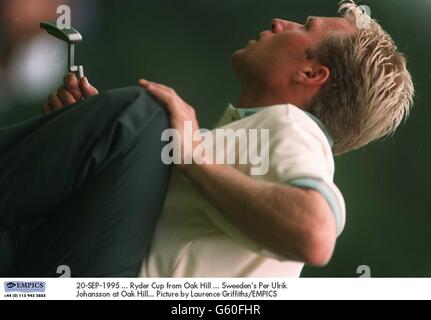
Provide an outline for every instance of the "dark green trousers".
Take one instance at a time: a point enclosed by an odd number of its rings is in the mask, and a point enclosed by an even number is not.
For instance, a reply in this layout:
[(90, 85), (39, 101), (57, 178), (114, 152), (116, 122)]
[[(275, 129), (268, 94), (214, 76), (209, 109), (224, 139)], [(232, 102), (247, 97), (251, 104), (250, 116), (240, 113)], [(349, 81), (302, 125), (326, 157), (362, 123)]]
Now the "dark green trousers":
[(63, 109), (0, 130), (0, 277), (57, 277), (57, 267), (64, 264), (70, 268), (72, 277), (132, 277), (137, 275), (140, 265), (148, 250), (152, 234), (165, 198), (171, 168), (161, 163), (161, 150), (165, 144), (161, 141), (161, 132), (169, 127), (169, 119), (164, 109), (143, 89), (133, 87), (108, 91)]

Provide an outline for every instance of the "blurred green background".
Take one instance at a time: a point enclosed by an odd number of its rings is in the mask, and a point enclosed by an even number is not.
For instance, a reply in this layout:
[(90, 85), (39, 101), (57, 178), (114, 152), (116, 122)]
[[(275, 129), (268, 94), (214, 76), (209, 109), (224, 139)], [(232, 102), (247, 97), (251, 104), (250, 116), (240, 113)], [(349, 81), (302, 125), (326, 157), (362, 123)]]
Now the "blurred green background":
[[(70, 0), (73, 26), (84, 34), (84, 42), (77, 47), (77, 63), (85, 65), (86, 74), (92, 83), (101, 90), (136, 84), (137, 78), (142, 77), (166, 84), (176, 89), (181, 96), (197, 109), (201, 126), (208, 127), (213, 125), (228, 102), (236, 102), (240, 86), (231, 73), (230, 58), (232, 53), (269, 26), (270, 19), (277, 17), (302, 22), (310, 15), (331, 16), (336, 14), (338, 0), (217, 0), (148, 0), (108, 1)], [(345, 230), (339, 239), (332, 262), (325, 268), (304, 268), (303, 277), (357, 277), (357, 266), (369, 265), (372, 277), (431, 277), (431, 193), (429, 165), (431, 158), (431, 109), (428, 105), (431, 100), (431, 0), (372, 0), (359, 2), (371, 6), (373, 15), (393, 37), (407, 57), (416, 87), (415, 106), (408, 121), (400, 128), (395, 136), (373, 144), (359, 151), (336, 158), (336, 182), (344, 195), (347, 207), (347, 222)], [(17, 103), (7, 110), (2, 111), (1, 126), (31, 117), (39, 112), (42, 99), (34, 99), (31, 103)], [(61, 76), (57, 74), (50, 91), (60, 84)], [(0, 30), (0, 41), (8, 38)], [(52, 66), (61, 62), (51, 59)], [(0, 0), (1, 10), (6, 0)], [(43, 0), (30, 0), (36, 3)], [(12, 23), (21, 23), (19, 19)]]

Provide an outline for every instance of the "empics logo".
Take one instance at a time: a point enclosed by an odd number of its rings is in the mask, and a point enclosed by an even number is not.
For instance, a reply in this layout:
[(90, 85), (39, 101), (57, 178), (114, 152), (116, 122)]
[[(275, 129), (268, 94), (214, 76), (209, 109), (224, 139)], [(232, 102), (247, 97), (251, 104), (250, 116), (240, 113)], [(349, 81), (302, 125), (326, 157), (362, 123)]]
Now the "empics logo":
[(5, 292), (45, 292), (46, 286), (46, 282), (34, 281), (10, 281), (4, 283), (4, 288)]
[(16, 287), (17, 285), (16, 284), (12, 282), (7, 282), (9, 283), (5, 283), (6, 288), (10, 289)]

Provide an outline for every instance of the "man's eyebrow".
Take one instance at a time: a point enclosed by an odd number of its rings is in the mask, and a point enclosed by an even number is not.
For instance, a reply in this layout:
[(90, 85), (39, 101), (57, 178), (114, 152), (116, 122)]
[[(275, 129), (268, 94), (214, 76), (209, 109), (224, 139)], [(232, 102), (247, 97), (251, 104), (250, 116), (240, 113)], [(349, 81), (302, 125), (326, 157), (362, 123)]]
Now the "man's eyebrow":
[(315, 21), (315, 18), (313, 17), (308, 17), (306, 20), (305, 26), (307, 27), (305, 28), (311, 28), (313, 25)]

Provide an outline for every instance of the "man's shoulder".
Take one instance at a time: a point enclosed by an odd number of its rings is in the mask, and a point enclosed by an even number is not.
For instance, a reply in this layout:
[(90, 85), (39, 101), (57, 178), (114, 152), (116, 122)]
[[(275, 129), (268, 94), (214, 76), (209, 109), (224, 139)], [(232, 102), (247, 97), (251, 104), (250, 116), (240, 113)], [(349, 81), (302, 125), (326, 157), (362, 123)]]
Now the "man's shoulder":
[(238, 129), (242, 128), (249, 129), (270, 129), (272, 135), (285, 135), (289, 132), (300, 132), (304, 131), (308, 132), (320, 140), (326, 141), (326, 134), (319, 125), (317, 121), (306, 112), (292, 104), (280, 104), (263, 108), (259, 112), (234, 122), (230, 123), (221, 128), (229, 128)]

